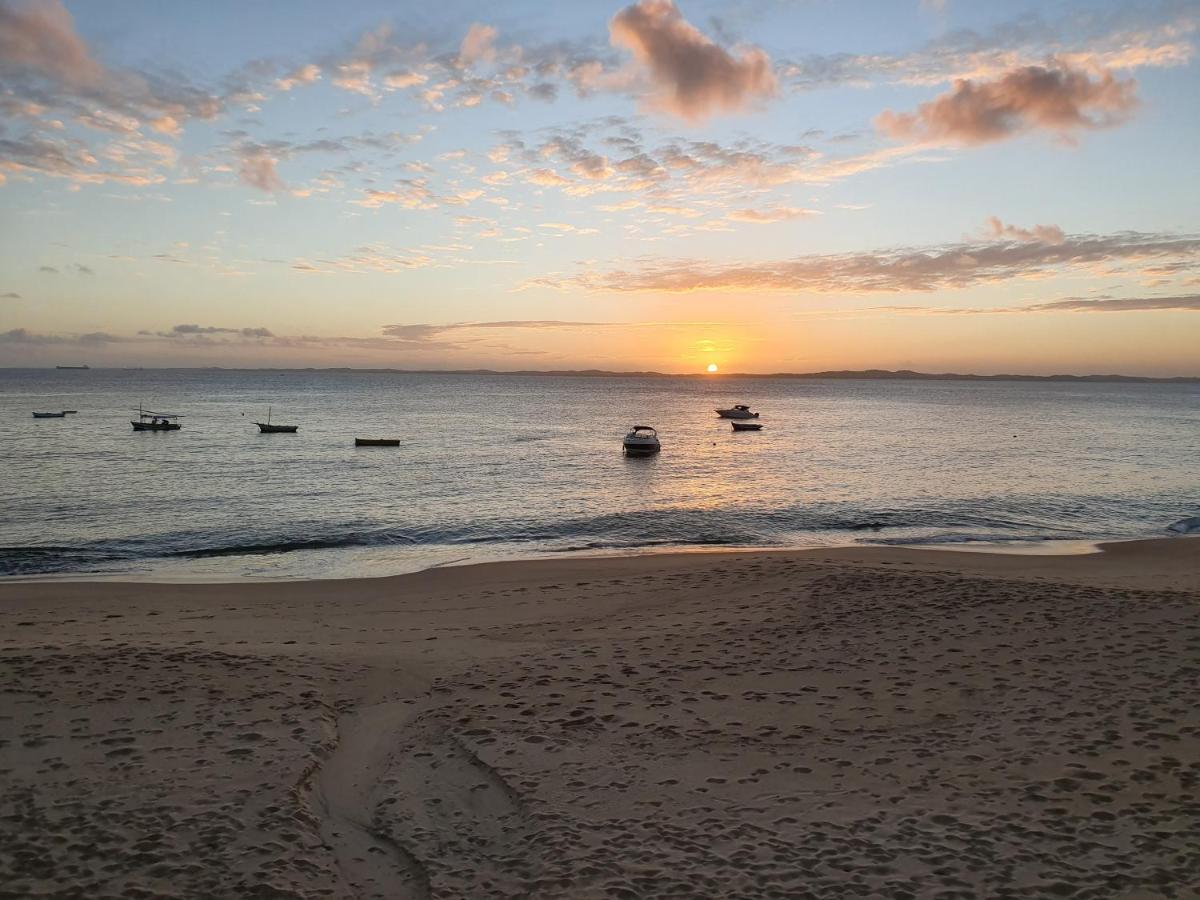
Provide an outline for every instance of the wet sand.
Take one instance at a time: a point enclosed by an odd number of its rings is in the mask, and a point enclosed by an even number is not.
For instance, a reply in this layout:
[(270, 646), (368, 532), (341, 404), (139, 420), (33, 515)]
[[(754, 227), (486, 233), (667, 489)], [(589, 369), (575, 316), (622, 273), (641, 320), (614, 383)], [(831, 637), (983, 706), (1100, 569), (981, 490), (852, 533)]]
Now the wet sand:
[(0, 897), (745, 897), (1196, 897), (1200, 883), (1200, 540), (1182, 539), (1110, 545), (1102, 553), (1058, 558), (875, 548), (734, 554), (690, 554), (489, 564), (373, 580), (227, 585), (40, 582), (0, 584)]

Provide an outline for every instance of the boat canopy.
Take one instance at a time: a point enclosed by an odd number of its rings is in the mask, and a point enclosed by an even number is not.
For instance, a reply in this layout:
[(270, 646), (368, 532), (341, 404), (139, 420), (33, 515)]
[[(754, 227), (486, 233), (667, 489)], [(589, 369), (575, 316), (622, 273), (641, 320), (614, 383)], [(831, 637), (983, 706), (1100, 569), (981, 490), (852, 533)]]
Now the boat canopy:
[(178, 414), (169, 414), (140, 409), (136, 410), (141, 417), (151, 418), (174, 419), (184, 417)]
[(634, 425), (631, 430), (634, 432), (643, 431), (650, 432), (654, 432), (657, 430), (651, 426), (639, 425)]

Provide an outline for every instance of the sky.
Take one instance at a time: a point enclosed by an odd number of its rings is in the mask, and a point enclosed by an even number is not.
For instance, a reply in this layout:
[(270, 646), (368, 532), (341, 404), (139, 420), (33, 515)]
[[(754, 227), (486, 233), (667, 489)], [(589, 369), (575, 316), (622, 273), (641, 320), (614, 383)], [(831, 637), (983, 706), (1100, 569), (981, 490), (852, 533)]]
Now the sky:
[(768, 372), (877, 368), (979, 373), (1200, 375), (1200, 3), (730, 0), (530, 2), (174, 3), (0, 0), (0, 365), (465, 368)]

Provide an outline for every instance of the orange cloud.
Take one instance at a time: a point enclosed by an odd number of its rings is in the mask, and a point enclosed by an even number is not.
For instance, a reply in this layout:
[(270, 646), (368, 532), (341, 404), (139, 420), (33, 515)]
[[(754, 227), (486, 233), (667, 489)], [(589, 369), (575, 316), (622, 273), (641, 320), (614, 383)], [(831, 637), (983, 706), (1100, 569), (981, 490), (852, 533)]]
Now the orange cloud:
[(497, 29), (492, 26), (483, 25), (479, 23), (473, 23), (469, 28), (461, 44), (459, 54), (459, 61), (462, 66), (470, 65), (477, 61), (491, 61), (495, 56), (494, 42), (497, 35)]
[(286, 92), (298, 86), (306, 86), (315, 83), (320, 77), (321, 72), (320, 67), (314, 64), (306, 64), (300, 66), (284, 77), (275, 80), (276, 87), (280, 90)]
[(736, 112), (744, 110), (755, 101), (773, 96), (777, 88), (769, 57), (759, 48), (746, 48), (736, 57), (712, 41), (684, 19), (671, 0), (641, 0), (616, 14), (609, 25), (611, 42), (630, 51), (637, 62), (648, 70), (656, 91), (652, 101), (655, 107), (692, 122), (700, 121), (717, 112)]
[(1073, 131), (1114, 126), (1125, 121), (1137, 105), (1134, 79), (1117, 81), (1109, 71), (1093, 79), (1087, 73), (1056, 64), (1055, 68), (1028, 66), (1012, 70), (995, 81), (977, 83), (971, 80), (957, 80), (952, 91), (919, 106), (915, 113), (882, 112), (876, 119), (876, 126), (886, 135), (905, 142), (979, 144), (1003, 140), (1034, 129), (1050, 130), (1067, 139)]
[(734, 210), (728, 214), (727, 219), (746, 223), (767, 224), (791, 220), (799, 218), (821, 215), (820, 211), (806, 208), (774, 207), (762, 210), (748, 209)]

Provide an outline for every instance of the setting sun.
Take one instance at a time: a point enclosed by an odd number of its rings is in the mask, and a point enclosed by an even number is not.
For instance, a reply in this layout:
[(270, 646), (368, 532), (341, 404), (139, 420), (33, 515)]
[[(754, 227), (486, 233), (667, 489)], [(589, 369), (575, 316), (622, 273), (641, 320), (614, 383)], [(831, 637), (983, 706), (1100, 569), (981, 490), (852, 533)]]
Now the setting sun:
[(718, 373), (718, 366), (714, 363), (710, 363), (707, 367), (707, 373)]

